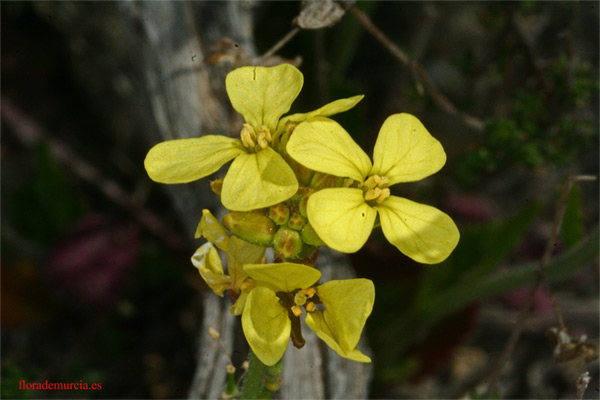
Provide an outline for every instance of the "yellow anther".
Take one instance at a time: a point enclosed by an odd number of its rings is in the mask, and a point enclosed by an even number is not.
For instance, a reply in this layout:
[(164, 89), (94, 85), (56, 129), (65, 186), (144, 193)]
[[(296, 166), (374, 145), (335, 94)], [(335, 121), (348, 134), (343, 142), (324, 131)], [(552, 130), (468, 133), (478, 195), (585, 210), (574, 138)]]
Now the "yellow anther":
[(256, 284), (251, 278), (247, 278), (240, 286), (239, 288), (241, 292), (251, 289), (256, 286)]
[(380, 194), (377, 198), (376, 201), (378, 204), (382, 204), (390, 195), (390, 189), (388, 188), (383, 188), (385, 189), (381, 189), (381, 193)]
[(390, 196), (389, 184), (389, 180), (386, 176), (373, 175), (366, 179), (363, 184), (364, 196), (366, 202), (374, 200), (379, 204), (382, 204), (385, 199)]
[(314, 303), (312, 302), (308, 302), (307, 304), (306, 302), (305, 308), (307, 312), (312, 312), (316, 311), (316, 308)]
[(272, 139), (269, 129), (265, 126), (263, 126), (258, 130), (257, 139), (258, 144), (262, 149), (267, 148)]
[(291, 307), (291, 310), (294, 315), (294, 316), (298, 317), (302, 314), (302, 310), (299, 305), (295, 305)]
[(253, 148), (256, 146), (256, 142), (257, 136), (252, 126), (246, 123), (245, 123), (240, 133), (240, 137), (243, 145), (247, 148)]
[(316, 293), (316, 292), (315, 288), (311, 287), (308, 288), (304, 289), (298, 291), (298, 293), (300, 293), (305, 295), (309, 298), (312, 298)]

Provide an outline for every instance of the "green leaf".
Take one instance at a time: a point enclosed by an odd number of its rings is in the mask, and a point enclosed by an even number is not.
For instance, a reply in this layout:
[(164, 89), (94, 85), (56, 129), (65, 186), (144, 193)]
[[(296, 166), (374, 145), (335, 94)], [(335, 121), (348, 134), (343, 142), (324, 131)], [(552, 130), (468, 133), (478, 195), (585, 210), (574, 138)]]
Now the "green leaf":
[(539, 203), (531, 203), (514, 217), (506, 220), (493, 221), (483, 225), (468, 228), (461, 231), (461, 239), (457, 247), (447, 260), (438, 265), (425, 268), (415, 302), (415, 306), (419, 309), (429, 309), (431, 301), (440, 293), (457, 285), (466, 286), (483, 278), (497, 268), (499, 264), (505, 260), (519, 243), (530, 225), (543, 209)]

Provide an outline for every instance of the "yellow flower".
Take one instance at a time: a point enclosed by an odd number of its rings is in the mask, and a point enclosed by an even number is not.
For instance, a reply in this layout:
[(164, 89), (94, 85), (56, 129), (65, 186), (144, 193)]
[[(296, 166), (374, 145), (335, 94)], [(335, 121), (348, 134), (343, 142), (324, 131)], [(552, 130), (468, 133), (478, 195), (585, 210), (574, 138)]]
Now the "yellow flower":
[(229, 161), (233, 161), (224, 179), (221, 197), (223, 205), (230, 210), (245, 211), (267, 207), (285, 201), (297, 192), (298, 182), (291, 168), (270, 144), (284, 130), (286, 121), (300, 122), (308, 116), (319, 115), (327, 116), (344, 111), (354, 106), (363, 96), (358, 96), (333, 102), (312, 113), (295, 115), (281, 119), (282, 115), (288, 111), (303, 86), (303, 74), (289, 63), (272, 67), (249, 66), (233, 70), (226, 77), (226, 89), (234, 109), (242, 115), (246, 122), (241, 129), (240, 139), (216, 135), (208, 135), (198, 138), (182, 139), (163, 142), (156, 145), (147, 153), (145, 167), (150, 178), (157, 182), (170, 184), (191, 182), (214, 173)]
[[(225, 290), (229, 290), (229, 296), (235, 303), (231, 308), (231, 313), (235, 315), (241, 315), (248, 295), (254, 286), (248, 278), (248, 274), (243, 269), (243, 265), (250, 263), (260, 263), (264, 256), (265, 248), (248, 243), (234, 236), (229, 237), (225, 229), (209, 211), (205, 209), (196, 232), (196, 238), (202, 236), (209, 241), (198, 248), (192, 257), (192, 263), (198, 270), (204, 280), (217, 295), (223, 296)], [(219, 248), (227, 253), (228, 274), (225, 274), (220, 257), (215, 247)]]
[(299, 316), (305, 311), (307, 325), (340, 356), (360, 362), (371, 362), (370, 358), (359, 351), (356, 347), (365, 323), (372, 310), (375, 295), (373, 282), (366, 279), (355, 279), (332, 281), (319, 286), (315, 286), (321, 275), (318, 270), (304, 265), (291, 263), (245, 265), (244, 270), (255, 281), (256, 286), (248, 296), (242, 318), (242, 325), (245, 336), (252, 350), (265, 365), (273, 365), (281, 359), (291, 337), (295, 347), (302, 347), (304, 343), (301, 333)]
[(308, 199), (307, 210), (309, 221), (316, 232), (327, 245), (339, 251), (351, 253), (360, 249), (369, 237), (378, 215), (383, 233), (390, 242), (406, 255), (421, 263), (432, 264), (442, 262), (452, 251), (459, 241), (459, 232), (451, 217), (436, 208), (391, 195), (389, 187), (397, 183), (418, 181), (440, 170), (447, 158), (440, 142), (433, 138), (416, 117), (405, 113), (389, 116), (382, 126), (374, 148), (373, 163), (365, 153), (339, 124), (327, 118), (317, 117), (302, 123), (296, 127), (287, 145), (289, 155), (307, 168), (341, 177), (348, 177), (358, 183), (350, 187), (328, 188), (316, 192)]

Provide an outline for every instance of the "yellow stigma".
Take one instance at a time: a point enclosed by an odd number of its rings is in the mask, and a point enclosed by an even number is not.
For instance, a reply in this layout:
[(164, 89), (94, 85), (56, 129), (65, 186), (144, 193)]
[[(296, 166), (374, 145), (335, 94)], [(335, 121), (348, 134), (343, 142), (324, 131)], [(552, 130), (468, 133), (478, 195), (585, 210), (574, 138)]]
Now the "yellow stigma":
[(306, 295), (299, 292), (295, 294), (294, 298), (294, 302), (295, 304), (300, 306), (305, 304), (307, 300), (308, 297)]
[(389, 178), (377, 175), (373, 175), (366, 179), (363, 184), (363, 188), (365, 201), (369, 202), (374, 200), (378, 204), (382, 204), (384, 200), (390, 196), (389, 183)]

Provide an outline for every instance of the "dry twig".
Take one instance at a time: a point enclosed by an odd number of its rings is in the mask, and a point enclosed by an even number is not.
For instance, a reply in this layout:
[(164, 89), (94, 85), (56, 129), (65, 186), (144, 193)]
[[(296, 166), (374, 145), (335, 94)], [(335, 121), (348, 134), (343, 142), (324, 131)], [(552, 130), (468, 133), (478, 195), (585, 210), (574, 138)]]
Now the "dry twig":
[(46, 142), (53, 156), (61, 163), (66, 165), (81, 179), (93, 185), (108, 199), (133, 215), (136, 220), (147, 230), (158, 237), (173, 250), (180, 250), (188, 248), (188, 242), (177, 233), (169, 229), (165, 223), (156, 215), (136, 202), (128, 193), (117, 184), (100, 173), (98, 169), (78, 155), (67, 145), (53, 138), (32, 118), (20, 110), (7, 99), (2, 97), (0, 110), (2, 119), (15, 132), (13, 136), (26, 146), (30, 147), (41, 141)]
[[(548, 241), (543, 255), (540, 261), (537, 279), (531, 288), (526, 302), (520, 312), (501, 355), (497, 363), (488, 380), (487, 388), (484, 397), (489, 398), (496, 385), (498, 380), (502, 374), (504, 367), (512, 353), (521, 333), (530, 310), (535, 294), (545, 280), (545, 271), (556, 243), (566, 207), (569, 193), (574, 182), (579, 181), (592, 181), (598, 179), (594, 176), (584, 175), (578, 176), (569, 176), (563, 187), (559, 201), (554, 221), (551, 235)], [(566, 331), (566, 327), (561, 313), (555, 298), (549, 287), (548, 290), (550, 296), (554, 311), (560, 331)]]
[(346, 8), (367, 30), (374, 37), (401, 63), (409, 68), (415, 77), (419, 79), (435, 103), (446, 112), (461, 119), (464, 123), (478, 132), (482, 132), (485, 126), (484, 122), (475, 117), (460, 111), (453, 104), (437, 87), (429, 75), (420, 63), (412, 59), (397, 46), (380, 30), (376, 27), (365, 13), (351, 5), (344, 3)]

